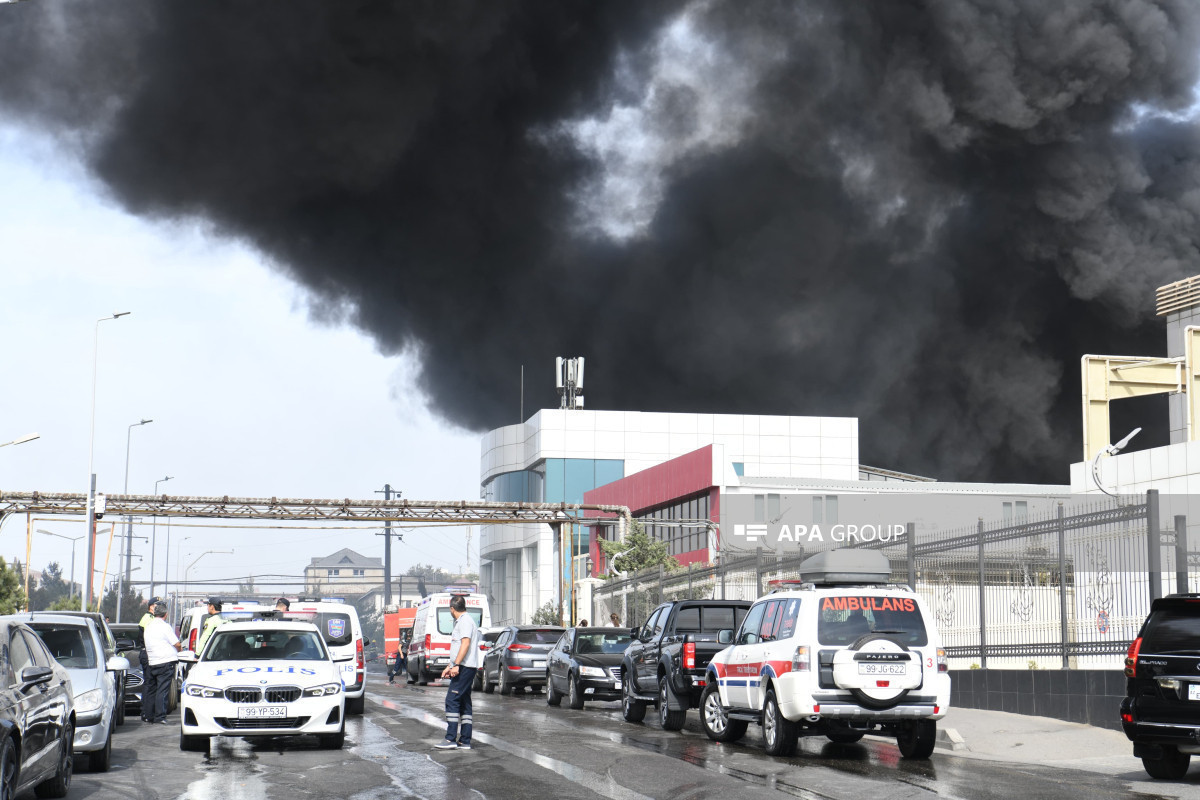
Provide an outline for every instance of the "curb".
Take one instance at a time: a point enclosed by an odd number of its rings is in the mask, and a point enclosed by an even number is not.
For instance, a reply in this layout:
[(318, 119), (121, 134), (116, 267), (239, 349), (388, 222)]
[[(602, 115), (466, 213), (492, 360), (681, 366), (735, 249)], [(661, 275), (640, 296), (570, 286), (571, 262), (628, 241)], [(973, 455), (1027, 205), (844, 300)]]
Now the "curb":
[(945, 728), (939, 727), (935, 744), (935, 748), (942, 750), (959, 751), (968, 751), (971, 749), (966, 743), (962, 736), (953, 728)]

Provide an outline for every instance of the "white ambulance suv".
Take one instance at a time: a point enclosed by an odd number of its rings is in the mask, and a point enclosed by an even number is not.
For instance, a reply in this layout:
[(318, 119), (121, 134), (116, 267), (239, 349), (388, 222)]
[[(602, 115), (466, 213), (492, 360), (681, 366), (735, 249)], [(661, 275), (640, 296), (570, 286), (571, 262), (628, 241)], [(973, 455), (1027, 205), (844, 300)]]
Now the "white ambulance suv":
[(772, 755), (792, 755), (799, 736), (825, 736), (836, 743), (854, 743), (868, 733), (895, 735), (902, 757), (929, 758), (936, 740), (936, 720), (945, 715), (951, 697), (946, 655), (923, 600), (907, 586), (887, 585), (890, 568), (887, 558), (877, 551), (834, 549), (803, 561), (800, 581), (789, 582), (754, 603), (737, 632), (721, 631), (718, 640), (732, 644), (711, 660), (700, 705), (701, 726), (712, 740), (728, 742), (742, 738), (750, 721), (762, 725), (765, 748)]
[(365, 694), (366, 674), (364, 649), (371, 644), (364, 636), (358, 613), (354, 605), (335, 598), (316, 599), (303, 596), (292, 602), (289, 609), (280, 616), (284, 619), (312, 622), (318, 628), (335, 664), (339, 668), (344, 688), (346, 715), (362, 714), (365, 706)]
[(490, 609), (486, 595), (474, 592), (473, 588), (446, 587), (445, 591), (428, 595), (420, 601), (414, 621), (413, 631), (406, 664), (410, 680), (421, 685), (440, 678), (441, 673), (450, 663), (450, 640), (455, 622), (450, 612), (449, 604), (452, 597), (462, 595), (466, 604), (466, 612), (481, 629), (491, 627)]

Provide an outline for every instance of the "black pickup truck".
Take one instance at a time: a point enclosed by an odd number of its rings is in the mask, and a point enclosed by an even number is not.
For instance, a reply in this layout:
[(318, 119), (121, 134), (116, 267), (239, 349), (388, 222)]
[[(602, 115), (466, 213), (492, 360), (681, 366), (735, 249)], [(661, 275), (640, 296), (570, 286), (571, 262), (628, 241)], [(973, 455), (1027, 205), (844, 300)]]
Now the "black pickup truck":
[(705, 670), (711, 658), (727, 646), (716, 641), (720, 630), (737, 630), (751, 605), (748, 601), (722, 600), (683, 600), (664, 603), (652, 612), (644, 625), (631, 630), (634, 640), (625, 652), (622, 664), (622, 704), (625, 721), (639, 722), (644, 719), (647, 705), (656, 705), (663, 729), (676, 731), (683, 727), (688, 708), (697, 708), (705, 685)]

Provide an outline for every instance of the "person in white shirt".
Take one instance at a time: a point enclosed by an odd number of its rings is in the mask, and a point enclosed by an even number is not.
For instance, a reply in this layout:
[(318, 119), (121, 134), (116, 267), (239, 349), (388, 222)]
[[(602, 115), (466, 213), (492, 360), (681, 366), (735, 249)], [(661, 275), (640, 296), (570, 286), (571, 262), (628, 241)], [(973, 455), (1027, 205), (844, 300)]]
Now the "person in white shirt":
[(181, 643), (173, 628), (166, 620), (167, 604), (160, 603), (154, 607), (154, 619), (146, 625), (144, 635), (149, 671), (143, 687), (143, 718), (152, 723), (168, 724), (166, 718), (169, 697)]
[(620, 627), (620, 618), (618, 614), (614, 612), (615, 613), (610, 614), (610, 618), (611, 626), (616, 627)]
[(476, 672), (480, 665), (480, 647), (481, 633), (473, 618), (466, 613), (466, 602), (464, 596), (456, 595), (450, 600), (450, 612), (455, 621), (451, 636), (450, 650), (453, 662), (441, 673), (443, 678), (449, 677), (451, 682), (447, 690), (445, 705), (448, 726), (445, 740), (434, 747), (445, 751), (452, 749), (470, 750), (473, 725), (471, 694)]

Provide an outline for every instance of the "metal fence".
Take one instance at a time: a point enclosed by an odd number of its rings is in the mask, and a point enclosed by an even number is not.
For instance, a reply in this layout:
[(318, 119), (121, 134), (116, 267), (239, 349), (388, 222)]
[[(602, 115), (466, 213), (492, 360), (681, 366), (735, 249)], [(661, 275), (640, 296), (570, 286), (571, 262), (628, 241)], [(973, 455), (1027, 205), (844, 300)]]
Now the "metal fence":
[[(1179, 537), (1174, 576), (1163, 578), (1160, 545), (1171, 542), (1171, 534), (1162, 532), (1158, 522), (1158, 495), (1153, 491), (1144, 496), (1058, 506), (1057, 513), (1013, 523), (980, 523), (970, 529), (922, 530), (909, 526), (908, 535), (893, 543), (870, 546), (889, 557), (892, 583), (909, 585), (923, 597), (946, 646), (953, 668), (1118, 668), (1148, 611), (1151, 597), (1187, 585), (1185, 536)], [(818, 545), (784, 555), (762, 550), (748, 556), (726, 556), (713, 565), (643, 571), (598, 587), (593, 594), (592, 619), (605, 619), (614, 612), (629, 626), (640, 625), (658, 604), (667, 600), (708, 598), (754, 600), (769, 590), (772, 579), (796, 579), (801, 561), (834, 545)], [(1187, 530), (1182, 517), (1175, 518), (1176, 531)]]

